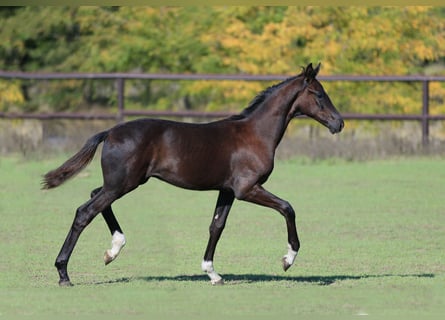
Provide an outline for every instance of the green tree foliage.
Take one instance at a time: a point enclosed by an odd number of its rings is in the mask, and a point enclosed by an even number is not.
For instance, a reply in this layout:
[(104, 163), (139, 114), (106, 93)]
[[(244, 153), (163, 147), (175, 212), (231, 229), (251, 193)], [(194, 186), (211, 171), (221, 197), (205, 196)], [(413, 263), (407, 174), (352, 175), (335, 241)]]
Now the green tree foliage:
[[(143, 72), (198, 73), (296, 74), (309, 62), (323, 62), (322, 74), (398, 75), (421, 74), (445, 74), (445, 9), (438, 7), (227, 7), (0, 7), (0, 70), (68, 72)], [(185, 81), (181, 82), (139, 81), (127, 81), (126, 92), (127, 102), (135, 107), (168, 109), (189, 108), (204, 110), (240, 110), (268, 83), (240, 82)], [(15, 106), (23, 109), (58, 110), (88, 108), (92, 106), (109, 107), (115, 105), (115, 93), (113, 81), (84, 81), (10, 82), (0, 81), (0, 110)], [(326, 83), (327, 88), (342, 111), (357, 112), (392, 112), (419, 113), (420, 85), (401, 83), (338, 83)], [(432, 109), (434, 113), (445, 112), (445, 86), (439, 83), (431, 83)]]

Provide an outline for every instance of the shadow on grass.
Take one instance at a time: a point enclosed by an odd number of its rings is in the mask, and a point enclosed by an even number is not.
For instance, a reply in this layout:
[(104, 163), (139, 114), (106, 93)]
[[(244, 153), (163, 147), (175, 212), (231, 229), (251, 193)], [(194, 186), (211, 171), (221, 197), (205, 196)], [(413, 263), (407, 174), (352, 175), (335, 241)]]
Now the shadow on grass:
[[(336, 282), (348, 280), (358, 280), (374, 278), (399, 277), (406, 278), (406, 277), (419, 278), (434, 278), (435, 274), (428, 273), (424, 274), (393, 274), (371, 275), (343, 275), (321, 276), (283, 276), (259, 274), (222, 274), (225, 284), (249, 283), (270, 282), (278, 282), (283, 281), (316, 284), (323, 286), (331, 285)], [(123, 283), (136, 281), (157, 282), (168, 281), (201, 282), (209, 282), (209, 279), (207, 275), (203, 274), (204, 275), (189, 275), (167, 276), (148, 276), (142, 277), (122, 278), (101, 283), (101, 284), (110, 283)]]

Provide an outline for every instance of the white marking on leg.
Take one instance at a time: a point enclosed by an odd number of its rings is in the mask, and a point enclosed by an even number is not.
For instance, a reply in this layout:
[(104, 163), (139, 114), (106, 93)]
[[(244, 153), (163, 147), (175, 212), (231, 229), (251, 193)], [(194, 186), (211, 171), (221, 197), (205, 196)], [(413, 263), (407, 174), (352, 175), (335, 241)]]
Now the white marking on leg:
[(106, 251), (104, 259), (105, 260), (105, 264), (107, 264), (114, 260), (119, 254), (121, 250), (125, 245), (126, 243), (125, 235), (117, 231), (115, 231), (112, 236), (112, 240), (111, 242), (112, 248)]
[(222, 284), (223, 282), (222, 278), (219, 274), (214, 271), (213, 265), (213, 261), (207, 261), (203, 260), (201, 266), (203, 271), (206, 272), (209, 277), (211, 281), (212, 285), (218, 284)]
[(288, 252), (284, 257), (285, 261), (287, 262), (289, 266), (293, 265), (294, 262), (298, 252), (293, 250), (290, 244), (288, 244)]

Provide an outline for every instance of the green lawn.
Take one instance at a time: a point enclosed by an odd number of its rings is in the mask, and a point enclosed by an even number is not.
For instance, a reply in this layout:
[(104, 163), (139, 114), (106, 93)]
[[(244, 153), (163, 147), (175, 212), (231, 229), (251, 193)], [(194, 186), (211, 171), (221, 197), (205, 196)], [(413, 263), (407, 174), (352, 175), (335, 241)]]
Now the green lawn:
[(240, 317), (269, 319), (275, 315), (308, 317), (312, 315), (371, 316), (440, 317), (445, 311), (445, 161), (435, 158), (398, 159), (366, 162), (349, 162), (333, 160), (312, 163), (299, 159), (276, 162), (274, 172), (265, 186), (268, 190), (289, 201), (295, 208), (302, 247), (294, 266), (285, 273), (281, 269), (281, 257), (286, 253), (287, 245), (284, 219), (272, 210), (241, 202), (235, 202), (215, 257), (215, 268), (225, 279), (225, 286), (213, 287), (199, 268), (207, 240), (208, 228), (217, 196), (217, 192), (199, 192), (183, 190), (153, 180), (116, 202), (114, 206), (117, 217), (127, 237), (127, 244), (117, 260), (105, 267), (102, 259), (103, 253), (110, 245), (111, 238), (103, 220), (99, 215), (82, 235), (70, 261), (69, 270), (74, 288), (58, 288), (58, 274), (53, 263), (71, 224), (76, 208), (88, 199), (90, 191), (101, 184), (100, 168), (97, 159), (76, 178), (59, 188), (49, 191), (40, 190), (40, 175), (62, 163), (65, 157), (39, 161), (10, 157), (0, 159), (0, 254), (0, 319), (15, 315), (45, 316), (50, 315), (136, 317), (149, 315), (188, 318)]

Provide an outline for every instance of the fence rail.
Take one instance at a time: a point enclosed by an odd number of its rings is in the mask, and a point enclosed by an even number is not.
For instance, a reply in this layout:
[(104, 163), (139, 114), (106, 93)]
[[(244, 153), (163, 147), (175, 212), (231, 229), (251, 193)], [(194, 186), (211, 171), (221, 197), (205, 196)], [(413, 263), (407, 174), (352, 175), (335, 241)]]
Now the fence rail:
[[(117, 113), (101, 113), (97, 114), (68, 112), (39, 113), (30, 113), (0, 112), (0, 118), (48, 119), (114, 119), (119, 122), (130, 116), (177, 117), (210, 118), (221, 118), (234, 114), (229, 112), (165, 111), (158, 111), (148, 110), (144, 111), (126, 110), (124, 90), (125, 86), (125, 80), (134, 79), (159, 80), (225, 80), (258, 81), (280, 81), (288, 77), (288, 75), (247, 75), (213, 74), (173, 74), (151, 73), (55, 73), (33, 72), (20, 72), (0, 71), (0, 79), (49, 80), (74, 79), (78, 80), (87, 79), (104, 79), (115, 80), (116, 85), (118, 109)], [(422, 82), (422, 90), (421, 112), (417, 115), (399, 114), (363, 114), (341, 113), (346, 120), (372, 120), (420, 121), (422, 126), (422, 144), (427, 145), (429, 141), (429, 121), (445, 120), (445, 115), (431, 115), (429, 111), (429, 82), (445, 82), (445, 76), (424, 76), (420, 75), (406, 76), (368, 76), (336, 75), (334, 76), (321, 76), (317, 78), (324, 81), (375, 82)]]

